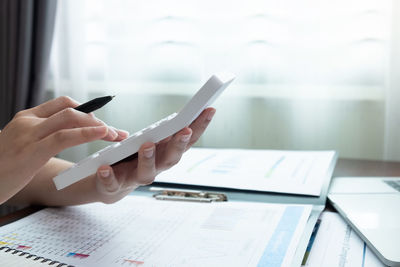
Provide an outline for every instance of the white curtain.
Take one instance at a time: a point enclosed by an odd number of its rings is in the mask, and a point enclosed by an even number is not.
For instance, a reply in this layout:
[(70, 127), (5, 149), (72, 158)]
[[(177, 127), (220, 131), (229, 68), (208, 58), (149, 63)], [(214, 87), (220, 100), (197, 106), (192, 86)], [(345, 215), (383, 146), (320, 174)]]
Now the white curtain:
[[(379, 1), (350, 0), (330, 1), (307, 0), (293, 1), (252, 0), (242, 1), (150, 0), (146, 1), (124, 0), (60, 0), (51, 64), (51, 75), (48, 86), (56, 95), (69, 95), (82, 102), (101, 95), (116, 94), (116, 98), (96, 114), (110, 124), (133, 132), (180, 109), (211, 73), (228, 70), (236, 74), (237, 79), (216, 102), (217, 114), (209, 128), (197, 145), (208, 147), (260, 148), (271, 149), (336, 149), (341, 157), (400, 160), (400, 146), (396, 140), (400, 137), (399, 76), (395, 74), (400, 64), (399, 43), (399, 4), (391, 0)], [(61, 156), (76, 161), (106, 145), (101, 141), (69, 150)]]
[(385, 159), (392, 160), (400, 160), (400, 19), (399, 21), (400, 13), (400, 1), (393, 1), (392, 18), (391, 23), (392, 31), (391, 37), (389, 59), (389, 64), (386, 88), (385, 100), (386, 104), (385, 123)]

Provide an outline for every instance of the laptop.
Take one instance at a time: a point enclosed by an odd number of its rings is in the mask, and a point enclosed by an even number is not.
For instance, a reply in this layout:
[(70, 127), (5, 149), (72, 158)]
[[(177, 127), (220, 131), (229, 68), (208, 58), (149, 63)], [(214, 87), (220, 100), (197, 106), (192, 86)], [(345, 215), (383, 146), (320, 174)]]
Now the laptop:
[(342, 216), (346, 220), (384, 264), (391, 266), (400, 266), (400, 177), (341, 177), (333, 179), (328, 196), (331, 203)]

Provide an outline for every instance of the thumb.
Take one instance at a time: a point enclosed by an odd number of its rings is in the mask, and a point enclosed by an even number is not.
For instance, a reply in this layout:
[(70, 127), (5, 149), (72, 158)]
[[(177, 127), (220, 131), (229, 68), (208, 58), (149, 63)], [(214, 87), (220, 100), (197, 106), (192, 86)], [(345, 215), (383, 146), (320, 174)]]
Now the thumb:
[(121, 186), (116, 177), (113, 170), (110, 166), (104, 165), (105, 166), (100, 166), (96, 174), (96, 179), (97, 189), (98, 189), (100, 193), (108, 194), (112, 194), (117, 193), (120, 189)]

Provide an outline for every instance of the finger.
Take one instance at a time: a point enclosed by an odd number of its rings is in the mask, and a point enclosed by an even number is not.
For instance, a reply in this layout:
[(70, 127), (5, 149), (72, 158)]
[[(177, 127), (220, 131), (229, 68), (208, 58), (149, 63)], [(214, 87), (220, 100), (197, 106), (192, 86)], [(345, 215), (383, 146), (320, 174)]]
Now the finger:
[(35, 144), (37, 144), (38, 154), (44, 157), (48, 158), (53, 156), (57, 154), (63, 150), (70, 147), (100, 139), (104, 138), (108, 132), (108, 127), (104, 126), (99, 126), (95, 127), (88, 127), (69, 129), (64, 129), (51, 134), (40, 141)]
[(147, 142), (146, 143), (142, 145), (139, 151), (138, 156), (138, 163), (137, 168), (136, 177), (134, 182), (141, 185), (145, 185), (149, 184), (153, 182), (156, 175), (155, 158), (155, 146), (153, 143)]
[(158, 142), (157, 144), (165, 144), (169, 142), (172, 138), (172, 136), (169, 136), (165, 138)]
[(121, 141), (125, 139), (129, 136), (129, 132), (128, 132), (124, 130), (114, 128), (116, 127), (108, 126), (117, 133), (117, 137), (112, 141)]
[(79, 104), (78, 102), (67, 96), (62, 96), (55, 99), (48, 101), (29, 110), (30, 111), (35, 115), (42, 118), (46, 118), (64, 109), (69, 108), (74, 108), (78, 106)]
[(170, 168), (178, 163), (186, 149), (187, 146), (191, 138), (192, 134), (192, 130), (187, 127), (184, 128), (174, 136), (166, 146), (162, 153), (158, 150), (157, 157), (157, 171), (159, 172)]
[(186, 148), (187, 149), (191, 147), (200, 137), (206, 129), (209, 124), (211, 121), (216, 111), (214, 108), (208, 108), (203, 111), (195, 121), (189, 126), (193, 131), (193, 133), (190, 141)]
[[(53, 133), (63, 129), (67, 129), (83, 127), (96, 126), (106, 126), (102, 121), (97, 119), (93, 116), (76, 110), (72, 108), (66, 108), (54, 114), (47, 119), (40, 123), (37, 127), (37, 133), (39, 140)], [(103, 138), (109, 140), (114, 140), (118, 135), (116, 131), (109, 128), (108, 135)]]
[(110, 166), (104, 165), (98, 168), (96, 175), (96, 184), (97, 188), (100, 193), (109, 194), (113, 194), (119, 192), (121, 188), (121, 184), (117, 179), (113, 170)]

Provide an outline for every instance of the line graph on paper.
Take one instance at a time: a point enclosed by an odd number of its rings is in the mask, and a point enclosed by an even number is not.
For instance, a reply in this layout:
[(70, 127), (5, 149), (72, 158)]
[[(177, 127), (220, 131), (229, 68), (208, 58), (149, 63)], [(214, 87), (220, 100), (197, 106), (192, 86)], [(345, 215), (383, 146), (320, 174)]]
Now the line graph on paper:
[(183, 157), (179, 165), (175, 166), (159, 175), (156, 179), (157, 182), (161, 182), (196, 185), (250, 190), (302, 194), (319, 196), (321, 188), (335, 155), (335, 151), (296, 151), (262, 150), (218, 149), (197, 148), (189, 150)]

